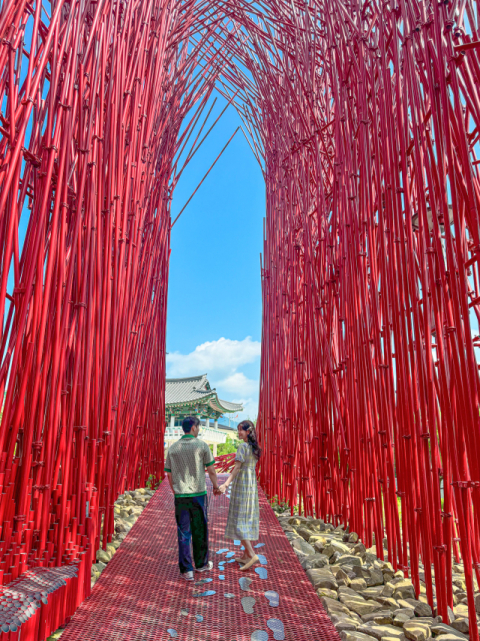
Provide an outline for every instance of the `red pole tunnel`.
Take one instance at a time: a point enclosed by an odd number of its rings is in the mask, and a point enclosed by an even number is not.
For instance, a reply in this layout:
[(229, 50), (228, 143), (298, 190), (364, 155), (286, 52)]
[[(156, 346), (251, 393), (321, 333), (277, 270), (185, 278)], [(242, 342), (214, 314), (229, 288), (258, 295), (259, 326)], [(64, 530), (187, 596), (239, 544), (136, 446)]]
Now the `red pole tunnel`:
[[(48, 624), (52, 630), (89, 593), (89, 567), (98, 547), (112, 540), (114, 502), (119, 493), (163, 475), (165, 336), (172, 193), (186, 161), (201, 141), (194, 131), (215, 88), (237, 107), (244, 130), (265, 177), (267, 204), (262, 264), (263, 328), (259, 429), (265, 454), (259, 478), (267, 494), (336, 523), (348, 523), (369, 547), (375, 539), (379, 556), (385, 535), (389, 561), (411, 576), (418, 593), (422, 561), (428, 599), (434, 603), (432, 579), (435, 575), (437, 611), (445, 617), (452, 604), (452, 560), (463, 559), (472, 637), (477, 640), (473, 579), (480, 580), (480, 466), (478, 353), (480, 308), (479, 237), (480, 64), (479, 7), (475, 0), (455, 0), (441, 3), (316, 0), (300, 3), (269, 0), (253, 5), (242, 2), (114, 0), (3, 0), (0, 4), (0, 316), (0, 390), (4, 396), (0, 436), (0, 580), (5, 587), (27, 571), (76, 565), (75, 594)], [(21, 634), (41, 639), (45, 626)]]

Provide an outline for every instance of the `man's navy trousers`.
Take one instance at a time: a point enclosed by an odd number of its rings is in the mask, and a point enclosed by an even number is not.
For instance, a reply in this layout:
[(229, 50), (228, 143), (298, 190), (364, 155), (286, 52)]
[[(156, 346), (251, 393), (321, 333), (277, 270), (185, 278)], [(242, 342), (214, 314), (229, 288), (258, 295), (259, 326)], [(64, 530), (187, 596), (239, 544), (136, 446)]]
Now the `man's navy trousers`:
[(195, 564), (195, 568), (199, 569), (205, 566), (208, 562), (208, 503), (206, 494), (201, 496), (181, 497), (175, 497), (175, 513), (177, 525), (179, 556), (179, 564), (180, 572), (183, 573), (194, 570), (191, 548), (193, 547), (193, 559)]

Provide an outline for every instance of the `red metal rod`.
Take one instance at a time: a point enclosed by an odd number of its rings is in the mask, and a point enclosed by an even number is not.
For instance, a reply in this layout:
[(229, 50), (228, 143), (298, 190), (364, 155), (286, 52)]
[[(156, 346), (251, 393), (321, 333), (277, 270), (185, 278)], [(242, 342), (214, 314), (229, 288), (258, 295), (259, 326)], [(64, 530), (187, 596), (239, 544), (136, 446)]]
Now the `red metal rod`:
[[(160, 479), (163, 473), (165, 334), (171, 224), (170, 207), (178, 158), (195, 154), (198, 120), (215, 87), (239, 112), (248, 141), (265, 177), (267, 203), (262, 268), (263, 322), (259, 430), (264, 451), (259, 478), (267, 493), (306, 513), (347, 525), (412, 579), (418, 593), (423, 576), (428, 599), (445, 619), (453, 604), (452, 561), (464, 562), (471, 640), (478, 641), (473, 595), (474, 577), (480, 580), (480, 438), (478, 351), (480, 223), (479, 214), (480, 50), (477, 0), (444, 4), (317, 1), (301, 7), (284, 0), (268, 0), (254, 7), (240, 1), (196, 2), (56, 3), (50, 18), (39, 1), (5, 0), (0, 11), (0, 266), (0, 389), (5, 395), (0, 436), (0, 576), (6, 585), (28, 568), (68, 564), (82, 557), (72, 608), (89, 593), (89, 568), (99, 546), (110, 542), (114, 526), (113, 503), (120, 492)], [(218, 461), (222, 471), (231, 468), (233, 455)]]

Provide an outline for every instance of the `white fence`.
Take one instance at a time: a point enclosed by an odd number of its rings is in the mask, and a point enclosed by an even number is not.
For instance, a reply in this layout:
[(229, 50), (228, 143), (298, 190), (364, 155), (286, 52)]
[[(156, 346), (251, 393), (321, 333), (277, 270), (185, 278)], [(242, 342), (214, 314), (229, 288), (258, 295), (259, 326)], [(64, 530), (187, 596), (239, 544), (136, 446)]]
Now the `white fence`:
[[(200, 429), (199, 439), (200, 438), (209, 444), (222, 444), (226, 443), (227, 435), (219, 430), (209, 427), (202, 426)], [(169, 443), (179, 440), (184, 434), (182, 427), (167, 427), (165, 431), (165, 442)]]

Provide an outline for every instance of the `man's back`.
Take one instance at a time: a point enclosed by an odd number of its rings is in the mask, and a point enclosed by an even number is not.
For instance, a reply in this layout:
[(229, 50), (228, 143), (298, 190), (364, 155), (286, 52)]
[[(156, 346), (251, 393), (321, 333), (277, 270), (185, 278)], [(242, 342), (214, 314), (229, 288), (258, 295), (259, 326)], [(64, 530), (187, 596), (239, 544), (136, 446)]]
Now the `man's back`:
[(205, 442), (189, 434), (185, 434), (180, 440), (176, 442), (169, 448), (166, 459), (165, 468), (165, 472), (171, 472), (173, 488), (176, 497), (199, 496), (206, 495), (205, 468), (214, 464), (214, 459), (209, 447)]
[(219, 490), (217, 476), (214, 465), (214, 459), (208, 445), (203, 441), (197, 439), (200, 427), (199, 417), (189, 416), (183, 419), (182, 427), (185, 433), (183, 437), (171, 446), (166, 456), (165, 469), (170, 485), (175, 495), (175, 515), (177, 526), (179, 557), (179, 567), (181, 575), (188, 581), (194, 580), (194, 569), (191, 550), (192, 544), (196, 571), (200, 572), (209, 571), (213, 568), (213, 563), (208, 560), (208, 507), (206, 494), (205, 469), (206, 467), (215, 493)]

